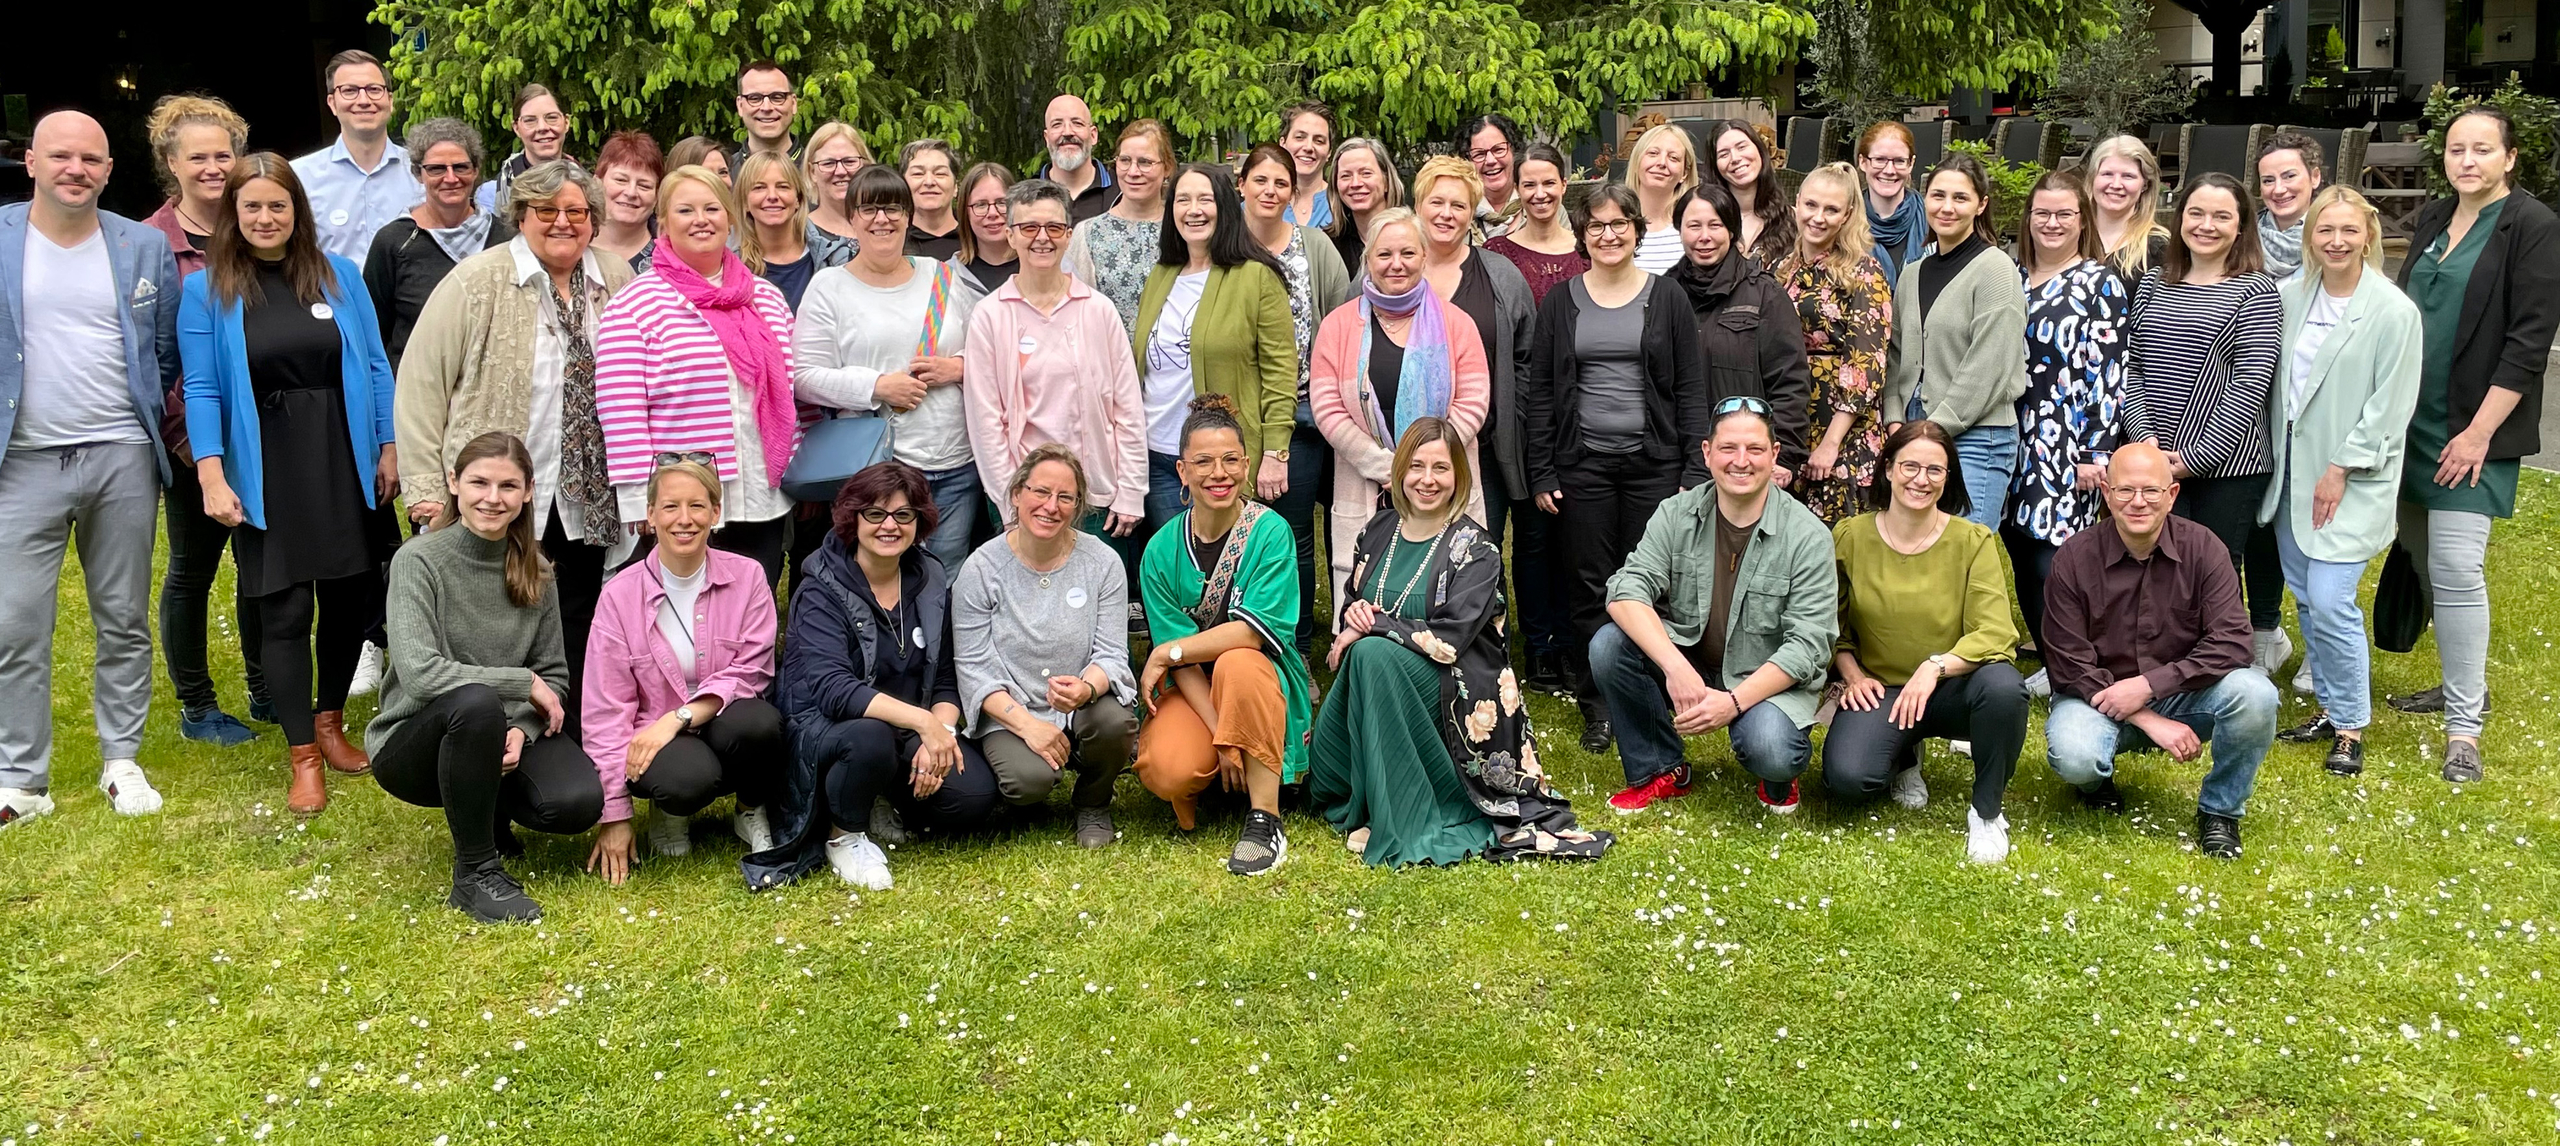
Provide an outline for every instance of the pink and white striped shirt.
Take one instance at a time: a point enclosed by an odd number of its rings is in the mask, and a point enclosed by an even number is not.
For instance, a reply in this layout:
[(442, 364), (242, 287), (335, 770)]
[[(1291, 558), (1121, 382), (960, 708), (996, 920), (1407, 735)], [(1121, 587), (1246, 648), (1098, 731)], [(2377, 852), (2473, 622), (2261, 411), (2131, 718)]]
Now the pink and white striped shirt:
[[(736, 434), (757, 430), (734, 424), (731, 389), (733, 374), (726, 351), (710, 324), (676, 289), (654, 274), (644, 274), (615, 294), (598, 320), (596, 402), (606, 446), (609, 482), (620, 488), (646, 484), (658, 453), (710, 453), (718, 476), (726, 483), (740, 478)], [(754, 285), (756, 313), (789, 360), (793, 319), (782, 291), (760, 278)]]

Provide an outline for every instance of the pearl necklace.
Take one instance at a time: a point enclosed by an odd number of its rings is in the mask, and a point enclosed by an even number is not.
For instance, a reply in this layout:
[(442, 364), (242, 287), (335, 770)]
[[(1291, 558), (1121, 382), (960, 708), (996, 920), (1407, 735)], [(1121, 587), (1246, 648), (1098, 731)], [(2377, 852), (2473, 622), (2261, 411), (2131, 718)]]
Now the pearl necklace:
[[(1444, 524), (1440, 530), (1433, 535), (1423, 557), (1386, 612), (1401, 615), (1401, 611), (1416, 586), (1431, 566), (1442, 541), (1449, 528)], [(1391, 542), (1390, 553), (1394, 550)]]

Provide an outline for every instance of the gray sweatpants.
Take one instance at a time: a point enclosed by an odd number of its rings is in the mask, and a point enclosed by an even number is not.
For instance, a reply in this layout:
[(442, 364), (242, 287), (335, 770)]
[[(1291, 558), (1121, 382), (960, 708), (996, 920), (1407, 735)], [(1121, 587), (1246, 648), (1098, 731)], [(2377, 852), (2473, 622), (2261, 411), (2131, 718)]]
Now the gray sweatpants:
[(2490, 631), (2490, 607), (2485, 575), (2485, 561), (2493, 519), (2486, 514), (2428, 509), (2405, 499), (2397, 504), (2400, 541), (2409, 548), (2431, 599), (2443, 679), (2445, 731), (2450, 735), (2479, 736), (2483, 731), (2487, 698), (2485, 679)]
[(148, 444), (110, 444), (56, 449), (7, 451), (0, 459), (0, 517), (16, 536), (0, 549), (0, 788), (48, 789), (54, 717), (51, 678), (58, 586), (66, 548), (76, 535), (95, 640), (93, 712), (103, 759), (133, 758), (139, 751), (152, 688), (150, 608), (160, 486), (156, 447)]

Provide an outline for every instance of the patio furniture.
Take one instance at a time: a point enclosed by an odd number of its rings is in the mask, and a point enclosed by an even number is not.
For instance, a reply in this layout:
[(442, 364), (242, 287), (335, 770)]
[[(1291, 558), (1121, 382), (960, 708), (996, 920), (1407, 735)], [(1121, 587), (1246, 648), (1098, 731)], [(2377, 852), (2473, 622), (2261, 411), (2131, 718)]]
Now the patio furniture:
[(2222, 173), (2240, 181), (2244, 187), (2255, 186), (2254, 160), (2271, 128), (2264, 124), (2227, 125), (2187, 124), (2180, 128), (2178, 179), (2177, 186), (2181, 189), (2202, 173)]
[(2386, 238), (2407, 239), (2410, 220), (2435, 194), (2427, 185), (2426, 175), (2433, 162), (2422, 142), (2373, 142), (2363, 149), (2359, 190), (2376, 205)]

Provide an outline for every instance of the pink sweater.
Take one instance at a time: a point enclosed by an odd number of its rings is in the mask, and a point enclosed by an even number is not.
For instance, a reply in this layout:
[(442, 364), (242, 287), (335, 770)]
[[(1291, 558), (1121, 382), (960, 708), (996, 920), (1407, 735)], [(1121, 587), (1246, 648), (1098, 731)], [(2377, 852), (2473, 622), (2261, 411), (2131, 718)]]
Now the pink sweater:
[[(680, 293), (654, 274), (644, 274), (616, 293), (598, 318), (596, 403), (607, 446), (608, 480), (617, 487), (644, 485), (653, 470), (656, 453), (709, 453), (722, 481), (738, 479), (735, 433), (756, 432), (753, 425), (733, 426), (730, 362), (712, 327)], [(788, 363), (793, 319), (781, 290), (760, 279), (755, 285), (757, 312), (782, 348), (782, 360)], [(797, 434), (779, 450), (786, 461), (798, 442)]]
[(656, 553), (622, 570), (603, 587), (592, 626), (582, 688), (582, 744), (597, 768), (605, 796), (603, 823), (625, 821), (633, 816), (626, 775), (628, 747), (636, 733), (683, 705), (704, 697), (718, 698), (723, 706), (764, 693), (774, 680), (777, 616), (775, 600), (756, 559), (716, 549), (708, 551), (707, 582), (697, 599), (692, 620), (697, 654), (698, 683), (689, 688), (656, 622), (665, 594)]
[(1011, 515), (1005, 492), (1021, 459), (1035, 446), (1054, 441), (1072, 448), (1086, 470), (1091, 505), (1142, 518), (1148, 481), (1145, 410), (1130, 339), (1113, 304), (1080, 280), (1070, 279), (1067, 297), (1052, 314), (1043, 314), (1022, 297), (1016, 280), (1008, 280), (970, 313), (963, 398), (970, 442), (988, 496)]
[[(1311, 351), (1309, 394), (1317, 426), (1334, 450), (1333, 500), (1328, 509), (1328, 539), (1335, 609), (1348, 600), (1347, 585), (1357, 540), (1373, 514), (1391, 501), (1386, 491), (1396, 443), (1386, 439), (1392, 430), (1377, 424), (1370, 395), (1363, 392), (1359, 376), (1363, 325), (1357, 296), (1323, 318)], [(1486, 355), (1475, 324), (1464, 310), (1444, 302), (1440, 307), (1454, 374), (1446, 417), (1466, 438), (1469, 470), (1475, 479), (1466, 510), (1482, 523), (1484, 474), (1476, 441), (1489, 409), (1491, 388)], [(1397, 379), (1369, 379), (1377, 404), (1391, 417)], [(1338, 612), (1330, 626), (1338, 631)]]

